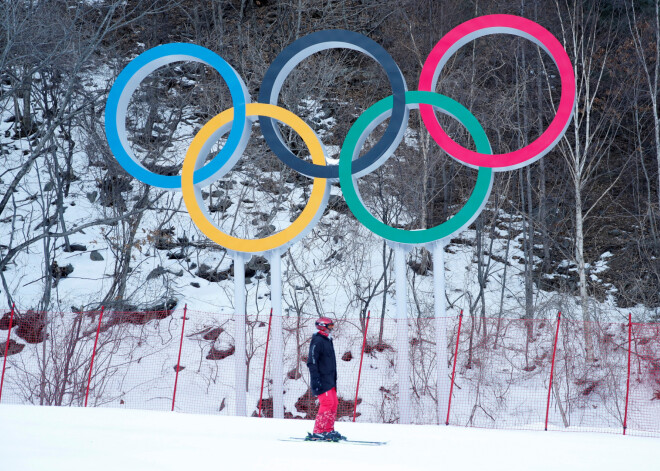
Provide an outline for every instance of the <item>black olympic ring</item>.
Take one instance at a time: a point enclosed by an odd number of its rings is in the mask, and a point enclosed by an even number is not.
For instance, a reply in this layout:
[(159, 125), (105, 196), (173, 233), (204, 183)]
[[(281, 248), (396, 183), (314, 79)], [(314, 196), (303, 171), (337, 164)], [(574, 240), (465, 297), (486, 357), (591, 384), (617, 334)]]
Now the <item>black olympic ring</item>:
[[(380, 64), (384, 69), (391, 85), (393, 100), (392, 114), (384, 135), (367, 153), (352, 163), (352, 172), (357, 177), (365, 175), (379, 167), (392, 153), (402, 140), (408, 121), (409, 111), (405, 101), (407, 88), (404, 76), (395, 61), (384, 48), (371, 39), (359, 33), (345, 30), (323, 30), (300, 38), (284, 49), (275, 59), (265, 74), (259, 91), (258, 102), (276, 105), (283, 82), (295, 66), (314, 53), (330, 48), (345, 48), (365, 53)], [(338, 165), (322, 166), (301, 160), (288, 148), (272, 118), (260, 115), (259, 120), (262, 133), (270, 148), (283, 163), (302, 174), (311, 177), (338, 179)]]

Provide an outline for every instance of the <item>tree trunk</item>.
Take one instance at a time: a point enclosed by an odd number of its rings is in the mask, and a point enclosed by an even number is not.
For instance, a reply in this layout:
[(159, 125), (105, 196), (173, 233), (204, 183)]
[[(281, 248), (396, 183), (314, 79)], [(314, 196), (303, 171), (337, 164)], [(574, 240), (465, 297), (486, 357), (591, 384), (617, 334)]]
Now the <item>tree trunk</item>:
[(579, 278), (579, 289), (580, 301), (584, 330), (586, 361), (591, 363), (594, 359), (591, 326), (591, 321), (588, 308), (589, 302), (586, 281), (586, 268), (584, 256), (584, 237), (582, 200), (581, 187), (580, 182), (576, 180), (575, 185), (576, 204), (575, 215), (576, 220), (575, 223), (575, 255)]

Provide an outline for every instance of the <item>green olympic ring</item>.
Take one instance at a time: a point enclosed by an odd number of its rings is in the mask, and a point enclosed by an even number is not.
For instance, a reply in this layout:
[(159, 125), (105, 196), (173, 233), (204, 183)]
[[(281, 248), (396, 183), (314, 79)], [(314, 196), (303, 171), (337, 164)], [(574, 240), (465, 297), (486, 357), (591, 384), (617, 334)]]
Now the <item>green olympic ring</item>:
[[(376, 103), (366, 110), (351, 127), (342, 146), (339, 161), (339, 179), (344, 198), (356, 219), (374, 233), (390, 241), (411, 245), (428, 244), (448, 237), (466, 227), (474, 221), (488, 201), (493, 181), (493, 169), (479, 166), (476, 184), (466, 204), (452, 217), (443, 223), (431, 228), (418, 230), (407, 230), (395, 228), (383, 223), (372, 215), (362, 202), (357, 189), (357, 179), (351, 174), (351, 162), (358, 157), (360, 149), (370, 132), (390, 115), (394, 99), (390, 96)], [(418, 109), (420, 103), (430, 105), (436, 109), (455, 118), (467, 129), (475, 143), (477, 151), (483, 154), (492, 154), (491, 147), (485, 132), (478, 121), (466, 107), (443, 95), (426, 91), (408, 91), (405, 96), (407, 106)]]

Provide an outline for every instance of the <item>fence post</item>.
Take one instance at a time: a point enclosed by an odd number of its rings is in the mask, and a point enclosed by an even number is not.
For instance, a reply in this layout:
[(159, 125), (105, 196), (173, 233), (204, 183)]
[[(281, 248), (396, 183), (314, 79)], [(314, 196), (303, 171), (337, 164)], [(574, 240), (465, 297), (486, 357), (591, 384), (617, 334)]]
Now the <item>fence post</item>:
[(177, 363), (176, 368), (176, 373), (174, 387), (172, 405), (172, 411), (174, 411), (176, 393), (177, 387), (181, 356), (185, 325), (187, 310), (187, 304), (185, 304), (184, 307), (183, 321), (180, 341), (180, 345)]
[(452, 371), (451, 384), (449, 393), (448, 408), (446, 422), (445, 424), (448, 425), (449, 421), (450, 411), (452, 398), (456, 367), (457, 361), (458, 349), (460, 338), (461, 325), (462, 325), (463, 310), (461, 310), (459, 316), (459, 322), (457, 335), (455, 352), (454, 357), (454, 362)]
[(101, 323), (104, 311), (104, 306), (102, 306), (99, 318), (99, 320), (93, 351), (91, 359), (89, 372), (87, 389), (86, 391), (84, 407), (87, 407), (89, 390), (90, 386), (93, 368), (94, 361), (99, 335), (100, 333)]
[(12, 305), (10, 318), (7, 338), (4, 355), (2, 374), (0, 378), (0, 399), (1, 399), (5, 373), (7, 354), (8, 356), (8, 349), (9, 345), (13, 319), (15, 307), (14, 302)]
[(261, 386), (259, 405), (259, 413), (258, 417), (261, 417), (262, 411), (262, 405), (263, 393), (265, 378), (265, 373), (267, 362), (268, 348), (271, 329), (272, 319), (273, 314), (273, 310), (271, 307), (268, 326), (268, 327), (265, 352), (263, 368)]
[(625, 403), (625, 409), (623, 425), (623, 435), (626, 435), (627, 425), (628, 404), (629, 400), (629, 387), (630, 383), (631, 361), (631, 350), (632, 328), (632, 316), (629, 312), (628, 333), (628, 348), (627, 371), (626, 396)]
[(360, 382), (361, 372), (363, 360), (364, 352), (366, 344), (366, 337), (369, 323), (370, 315), (370, 311), (368, 311), (364, 333), (363, 340), (363, 344), (361, 352), (361, 356), (358, 375), (355, 398), (354, 407), (353, 422), (357, 421), (356, 420), (356, 410), (357, 406), (358, 394)]
[(561, 312), (558, 312), (557, 317), (557, 322), (556, 333), (554, 341), (553, 353), (552, 360), (550, 376), (550, 381), (548, 391), (545, 424), (545, 431), (547, 431), (549, 413), (549, 409), (551, 393), (552, 386), (553, 382), (553, 379), (555, 360), (557, 343), (560, 323), (561, 316)]

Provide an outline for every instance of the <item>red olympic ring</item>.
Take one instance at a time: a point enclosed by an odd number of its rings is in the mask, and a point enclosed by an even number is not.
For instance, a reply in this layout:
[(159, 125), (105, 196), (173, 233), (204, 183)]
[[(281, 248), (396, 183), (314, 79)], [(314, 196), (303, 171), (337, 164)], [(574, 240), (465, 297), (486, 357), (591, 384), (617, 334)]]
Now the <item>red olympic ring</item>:
[(471, 167), (489, 167), (495, 171), (512, 170), (529, 164), (539, 159), (550, 151), (564, 135), (573, 115), (576, 96), (575, 76), (570, 59), (561, 44), (549, 31), (533, 21), (513, 15), (487, 15), (470, 20), (454, 28), (439, 41), (428, 56), (421, 73), (418, 90), (423, 91), (435, 91), (439, 75), (448, 60), (460, 47), (477, 38), (492, 34), (513, 34), (530, 40), (545, 50), (552, 58), (558, 68), (561, 81), (561, 96), (555, 117), (542, 135), (528, 145), (515, 151), (501, 154), (484, 154), (470, 150), (458, 144), (447, 135), (440, 125), (432, 107), (428, 105), (420, 105), (420, 112), (427, 129), (437, 144), (453, 158)]

